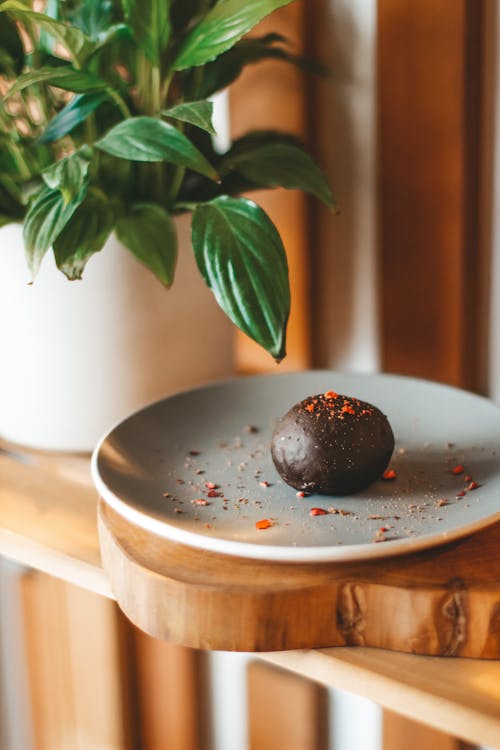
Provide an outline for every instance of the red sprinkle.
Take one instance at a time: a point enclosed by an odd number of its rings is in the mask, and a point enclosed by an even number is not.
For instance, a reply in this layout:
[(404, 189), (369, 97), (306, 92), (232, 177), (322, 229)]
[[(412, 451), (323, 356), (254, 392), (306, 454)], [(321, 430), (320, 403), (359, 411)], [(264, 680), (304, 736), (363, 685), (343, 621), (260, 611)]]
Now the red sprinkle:
[(392, 469), (387, 469), (382, 475), (382, 480), (389, 481), (394, 480), (397, 476), (397, 475), (396, 471)]
[(272, 526), (272, 522), (270, 520), (266, 519), (262, 519), (262, 520), (257, 521), (255, 525), (257, 529), (262, 530), (266, 529)]
[(205, 487), (210, 490), (213, 490), (218, 488), (218, 485), (212, 482), (205, 482)]
[(465, 482), (469, 482), (473, 481), (472, 478), (473, 477), (469, 475), (465, 475), (464, 480)]
[(305, 409), (309, 412), (312, 413), (314, 410), (314, 404), (312, 403), (308, 403), (310, 404), (305, 405)]
[(383, 532), (382, 533), (389, 531), (389, 529), (390, 528), (386, 527), (383, 526), (379, 528), (379, 532)]
[(326, 515), (328, 514), (326, 510), (322, 508), (319, 508), (315, 507), (310, 509), (309, 514), (309, 515), (313, 516)]
[(214, 490), (210, 490), (207, 494), (207, 497), (213, 498), (216, 497), (220, 497), (221, 495), (221, 493)]
[(457, 497), (463, 497), (467, 494), (466, 493), (465, 491), (461, 491), (457, 493)]
[(203, 498), (197, 498), (196, 500), (195, 498), (194, 504), (202, 506), (207, 506), (208, 504), (207, 500), (206, 500)]
[(306, 493), (303, 491), (298, 491), (296, 494), (297, 497), (302, 498), (306, 497)]
[(457, 475), (464, 473), (464, 468), (461, 464), (457, 465), (451, 470), (452, 474)]
[(351, 406), (347, 405), (344, 405), (341, 410), (342, 413), (347, 413), (353, 415), (355, 414), (355, 410)]
[(473, 481), (468, 485), (467, 490), (470, 491), (477, 489), (480, 486), (474, 481)]
[(265, 488), (269, 487), (269, 483), (266, 481), (260, 481), (259, 484), (260, 486)]
[(339, 395), (335, 392), (330, 390), (326, 392), (325, 391), (324, 397), (327, 399), (336, 399), (338, 396)]

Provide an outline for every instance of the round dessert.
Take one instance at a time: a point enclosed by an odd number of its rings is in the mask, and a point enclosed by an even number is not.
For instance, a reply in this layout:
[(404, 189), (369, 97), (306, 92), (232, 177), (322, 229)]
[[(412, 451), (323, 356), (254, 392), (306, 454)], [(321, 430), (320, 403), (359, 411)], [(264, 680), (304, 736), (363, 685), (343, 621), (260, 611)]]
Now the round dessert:
[(394, 448), (394, 436), (387, 418), (377, 407), (354, 398), (328, 391), (323, 394), (311, 396), (293, 406), (279, 421), (273, 433), (271, 449), (272, 457), (277, 470), (284, 481), (296, 489), (313, 493), (340, 495), (352, 494), (365, 488), (381, 477), (391, 458)]

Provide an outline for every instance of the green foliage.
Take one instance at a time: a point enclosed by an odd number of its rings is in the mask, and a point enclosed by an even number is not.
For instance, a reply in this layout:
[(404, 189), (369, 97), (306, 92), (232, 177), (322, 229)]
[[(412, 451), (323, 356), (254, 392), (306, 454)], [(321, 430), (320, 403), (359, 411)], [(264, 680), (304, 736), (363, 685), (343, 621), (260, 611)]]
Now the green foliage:
[(189, 168), (214, 180), (218, 179), (217, 173), (212, 166), (185, 135), (174, 127), (156, 118), (143, 116), (134, 118), (129, 118), (121, 122), (105, 134), (103, 138), (95, 143), (98, 148), (116, 157), (139, 162), (169, 162), (184, 167)]
[(168, 288), (173, 283), (177, 256), (177, 240), (173, 216), (184, 211), (192, 211), (192, 241), (198, 267), (220, 306), (235, 324), (279, 360), (284, 356), (290, 300), (286, 255), (277, 230), (261, 208), (238, 195), (251, 189), (282, 187), (307, 191), (331, 207), (334, 199), (323, 174), (297, 140), (280, 132), (254, 132), (236, 141), (226, 154), (217, 153), (213, 145), (213, 106), (209, 96), (231, 84), (246, 66), (269, 58), (300, 66), (308, 64), (291, 50), (286, 39), (276, 34), (253, 37), (247, 35), (262, 18), (293, 0), (48, 0), (34, 11), (30, 0), (0, 0), (0, 118), (0, 225), (23, 220), (26, 257), (34, 277), (45, 254), (52, 248), (58, 268), (70, 279), (80, 279), (90, 257), (101, 250), (113, 230), (126, 248)]
[(193, 215), (192, 238), (197, 264), (206, 282), (213, 292), (221, 308), (239, 328), (260, 344), (279, 361), (285, 356), (285, 333), (290, 307), (290, 300), (286, 254), (278, 232), (271, 221), (260, 207), (247, 199), (224, 196), (198, 206)]
[(131, 205), (129, 212), (118, 221), (116, 229), (118, 237), (137, 259), (153, 272), (156, 276), (167, 288), (171, 286), (173, 282), (177, 257), (177, 239), (175, 227), (172, 218), (166, 210), (156, 203)]

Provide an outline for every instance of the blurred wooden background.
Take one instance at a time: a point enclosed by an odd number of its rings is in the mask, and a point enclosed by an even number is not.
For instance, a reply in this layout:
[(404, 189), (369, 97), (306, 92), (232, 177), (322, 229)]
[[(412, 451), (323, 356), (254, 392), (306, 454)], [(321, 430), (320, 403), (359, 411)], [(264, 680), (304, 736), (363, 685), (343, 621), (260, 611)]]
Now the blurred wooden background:
[[(276, 30), (293, 40), (296, 49), (325, 62), (331, 73), (318, 79), (278, 62), (267, 63), (248, 70), (235, 87), (229, 102), (234, 136), (253, 127), (273, 127), (295, 131), (329, 172), (341, 213), (337, 217), (296, 192), (259, 193), (258, 200), (279, 226), (289, 257), (293, 301), (288, 356), (280, 370), (321, 366), (384, 370), (421, 376), (487, 393), (491, 244), (491, 133), (496, 4), (493, 0), (355, 0), (302, 0), (274, 14), (259, 31)], [(212, 746), (211, 709), (207, 655), (157, 641), (131, 628), (113, 603), (38, 573), (27, 571), (21, 576), (21, 601), (35, 750), (207, 750)], [(262, 663), (250, 663), (246, 672), (249, 750), (327, 750), (332, 735), (325, 688)], [(464, 742), (385, 712), (381, 750), (464, 750)], [(275, 364), (245, 337), (237, 336), (236, 365), (239, 372), (273, 371)]]

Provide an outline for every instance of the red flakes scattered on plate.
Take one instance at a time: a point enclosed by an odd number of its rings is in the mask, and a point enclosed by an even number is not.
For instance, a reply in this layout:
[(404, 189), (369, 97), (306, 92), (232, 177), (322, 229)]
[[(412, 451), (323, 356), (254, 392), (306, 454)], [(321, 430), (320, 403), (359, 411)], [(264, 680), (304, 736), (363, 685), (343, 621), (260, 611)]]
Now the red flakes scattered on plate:
[(392, 469), (387, 469), (389, 470), (384, 471), (382, 475), (381, 479), (385, 481), (390, 481), (394, 480), (397, 476), (396, 470)]
[(314, 507), (309, 510), (309, 515), (313, 516), (326, 515), (329, 513), (326, 510), (322, 508)]
[(272, 522), (268, 519), (264, 519), (257, 521), (255, 525), (257, 529), (262, 530), (268, 529), (268, 528), (272, 526)]

